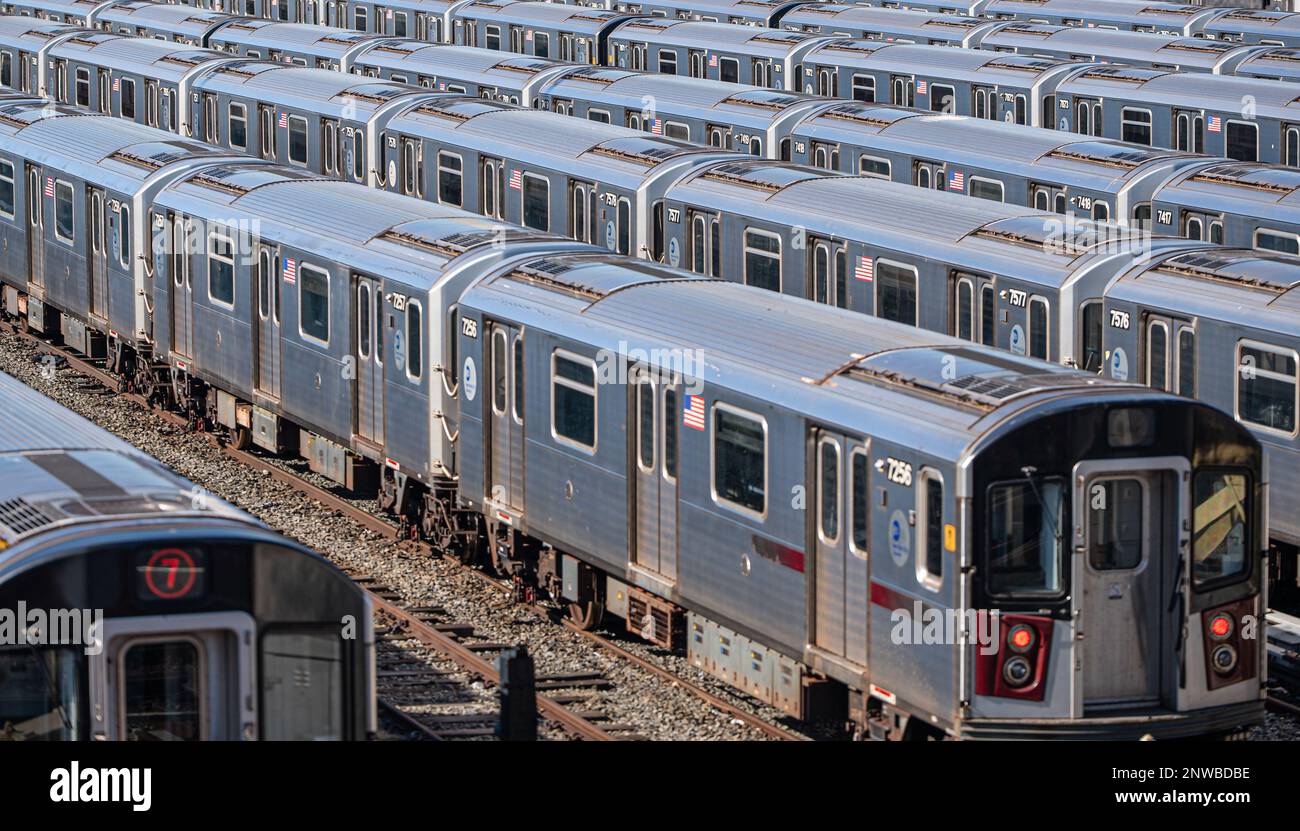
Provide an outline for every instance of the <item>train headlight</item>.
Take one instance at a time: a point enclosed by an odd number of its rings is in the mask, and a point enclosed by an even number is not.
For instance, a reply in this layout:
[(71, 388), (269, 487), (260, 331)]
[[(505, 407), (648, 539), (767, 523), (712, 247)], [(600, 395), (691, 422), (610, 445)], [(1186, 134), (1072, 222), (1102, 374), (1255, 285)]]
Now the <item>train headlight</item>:
[(1015, 655), (1007, 660), (1003, 666), (1003, 678), (1008, 685), (1014, 688), (1022, 687), (1033, 678), (1033, 669), (1028, 659), (1022, 655)]
[(1026, 653), (1034, 647), (1037, 637), (1034, 628), (1026, 624), (1018, 624), (1010, 629), (1007, 638), (1007, 644), (1009, 648), (1018, 653)]
[(1224, 640), (1228, 638), (1233, 634), (1234, 628), (1234, 622), (1230, 614), (1222, 612), (1216, 614), (1210, 619), (1209, 626), (1209, 632), (1211, 637), (1216, 640)]
[(1218, 644), (1211, 652), (1211, 665), (1214, 671), (1222, 675), (1229, 675), (1236, 669), (1238, 658), (1237, 650), (1231, 644)]

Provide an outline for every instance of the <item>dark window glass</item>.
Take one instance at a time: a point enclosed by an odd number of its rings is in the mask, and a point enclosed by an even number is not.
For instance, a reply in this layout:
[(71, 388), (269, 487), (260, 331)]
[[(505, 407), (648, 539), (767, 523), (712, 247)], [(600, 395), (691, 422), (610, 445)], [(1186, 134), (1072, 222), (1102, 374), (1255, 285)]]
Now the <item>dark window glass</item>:
[(553, 428), (557, 436), (584, 447), (594, 449), (596, 440), (595, 408), (596, 404), (595, 370), (593, 365), (556, 354), (554, 358), (553, 393)]
[(1129, 108), (1124, 108), (1121, 113), (1122, 119), (1122, 128), (1121, 137), (1123, 141), (1146, 145), (1150, 145), (1152, 141), (1152, 118), (1150, 112)]
[(864, 552), (869, 551), (870, 486), (870, 477), (867, 453), (859, 450), (851, 455), (851, 496), (851, 510), (852, 532), (851, 545), (859, 551)]
[(974, 306), (973, 287), (971, 281), (963, 279), (958, 281), (956, 295), (956, 336), (963, 339), (970, 340), (974, 339)]
[(0, 649), (0, 724), (5, 725), (5, 732), (0, 740), (41, 741), (66, 741), (82, 738), (80, 678), (83, 673), (80, 654), (72, 648), (27, 647)]
[(776, 237), (752, 231), (745, 231), (745, 282), (749, 285), (780, 292), (781, 287), (780, 239)]
[(303, 265), (300, 269), (300, 326), (303, 334), (328, 343), (330, 330), (329, 321), (329, 279), (326, 273), (314, 267)]
[(1168, 358), (1167, 329), (1162, 325), (1153, 325), (1149, 328), (1148, 337), (1148, 376), (1147, 383), (1154, 388), (1164, 390), (1168, 388), (1167, 367)]
[(714, 408), (714, 486), (718, 499), (760, 514), (765, 511), (766, 476), (765, 453), (765, 431), (762, 423), (756, 419), (721, 408)]
[(524, 340), (522, 335), (516, 335), (513, 342), (513, 392), (512, 411), (515, 419), (522, 422), (524, 410), (524, 389), (526, 373), (524, 361)]
[(205, 683), (198, 649), (195, 644), (187, 641), (142, 643), (128, 647), (122, 661), (124, 738), (129, 741), (182, 740), (195, 741), (203, 738), (201, 702)]
[(989, 564), (988, 591), (992, 594), (1035, 593), (1055, 593), (1061, 589), (1063, 501), (1064, 486), (1059, 479), (1032, 482), (1021, 482), (993, 486), (989, 492), (988, 524), (989, 532)]
[(307, 122), (304, 118), (293, 116), (288, 119), (289, 145), (289, 161), (305, 165), (308, 160)]
[(1193, 574), (1197, 585), (1227, 577), (1246, 573), (1250, 567), (1248, 530), (1250, 519), (1248, 484), (1245, 474), (1201, 471), (1194, 476)]
[(1226, 150), (1225, 154), (1228, 158), (1243, 161), (1258, 161), (1258, 128), (1256, 124), (1240, 122), (1228, 122), (1226, 126)]
[(70, 242), (74, 240), (75, 225), (73, 196), (74, 192), (72, 186), (64, 183), (56, 183), (55, 190), (55, 203), (56, 233), (58, 237)]
[(638, 423), (638, 430), (639, 464), (643, 469), (650, 470), (654, 468), (655, 444), (655, 392), (654, 387), (648, 380), (640, 380), (637, 385), (638, 407), (639, 418)]
[(1004, 196), (1004, 189), (1002, 183), (972, 178), (970, 184), (970, 189), (969, 194), (974, 197), (1002, 203)]
[(408, 355), (407, 361), (408, 373), (411, 378), (418, 379), (422, 376), (422, 342), (423, 338), (422, 321), (422, 309), (417, 303), (407, 303), (406, 312)]
[(1095, 570), (1133, 569), (1142, 562), (1144, 537), (1144, 486), (1137, 479), (1115, 479), (1091, 482), (1087, 496), (1089, 507), (1089, 562)]
[(1048, 308), (1046, 301), (1041, 299), (1031, 299), (1029, 307), (1029, 356), (1047, 360), (1049, 345)]
[(549, 34), (538, 32), (534, 36), (534, 55), (538, 57), (549, 58)]
[(664, 473), (673, 480), (677, 477), (678, 435), (677, 429), (678, 395), (676, 387), (671, 387), (665, 390), (664, 399), (664, 416), (663, 420), (664, 432)]
[(209, 263), (209, 296), (215, 301), (229, 305), (234, 305), (234, 272), (233, 245), (230, 240), (220, 237), (214, 236), (210, 238)]
[(130, 120), (134, 120), (136, 116), (135, 87), (134, 81), (126, 78), (122, 78), (120, 84), (120, 113), (122, 117)]
[(438, 155), (439, 199), (441, 204), (459, 207), (463, 206), (463, 165), (460, 157), (441, 151)]
[(1195, 397), (1196, 385), (1196, 341), (1194, 329), (1180, 327), (1178, 335), (1178, 393), (1188, 397)]
[(16, 207), (16, 194), (14, 176), (14, 167), (11, 163), (0, 161), (0, 212), (11, 217), (15, 215)]
[(1262, 347), (1242, 345), (1240, 352), (1238, 375), (1238, 412), (1241, 419), (1248, 423), (1290, 433), (1296, 430), (1297, 363), (1294, 353)]
[(876, 269), (877, 293), (877, 315), (885, 319), (915, 325), (917, 324), (917, 276), (912, 270), (891, 264), (878, 262)]
[(616, 243), (618, 253), (626, 255), (631, 252), (631, 233), (630, 200), (624, 198), (619, 200), (617, 211), (617, 239)]
[(1295, 255), (1300, 253), (1300, 238), (1293, 234), (1287, 234), (1264, 230), (1258, 230), (1255, 236), (1255, 248), (1274, 251)]
[(739, 83), (738, 70), (739, 64), (735, 59), (729, 58), (722, 58), (720, 61), (720, 80), (726, 82)]
[(943, 485), (936, 475), (924, 478), (925, 498), (925, 520), (926, 524), (925, 543), (925, 571), (927, 575), (936, 579), (942, 577), (943, 569), (943, 551), (944, 539), (943, 516)]
[(996, 300), (994, 290), (991, 285), (983, 285), (980, 290), (981, 298), (981, 338), (980, 342), (984, 345), (991, 346), (995, 344), (996, 326)]
[(246, 108), (241, 104), (232, 104), (230, 108), (229, 127), (229, 135), (231, 146), (235, 148), (247, 149), (247, 125)]
[(825, 539), (833, 541), (839, 538), (839, 456), (837, 445), (832, 442), (822, 442), (820, 446), (820, 454), (819, 465), (820, 469), (819, 520), (821, 534)]
[(1083, 305), (1081, 315), (1081, 324), (1083, 344), (1080, 368), (1090, 372), (1100, 372), (1102, 368), (1104, 328), (1103, 317), (1104, 308), (1101, 301), (1090, 301)]
[(493, 410), (499, 414), (505, 414), (507, 407), (508, 373), (508, 364), (506, 354), (507, 334), (502, 330), (496, 330), (493, 336), (492, 353), (493, 379)]
[(549, 182), (541, 177), (526, 175), (523, 179), (523, 212), (524, 224), (529, 227), (544, 231), (549, 231)]

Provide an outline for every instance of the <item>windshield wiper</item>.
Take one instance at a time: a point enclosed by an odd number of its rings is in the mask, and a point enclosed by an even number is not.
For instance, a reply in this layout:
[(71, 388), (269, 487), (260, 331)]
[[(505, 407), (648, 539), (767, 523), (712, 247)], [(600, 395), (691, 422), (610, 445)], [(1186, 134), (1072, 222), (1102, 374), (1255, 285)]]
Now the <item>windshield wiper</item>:
[(1023, 466), (1020, 470), (1025, 477), (1040, 507), (1048, 522), (1059, 549), (1063, 547), (1063, 538), (1055, 516), (1048, 508), (1034, 478), (1037, 473), (1037, 468), (1033, 466)]

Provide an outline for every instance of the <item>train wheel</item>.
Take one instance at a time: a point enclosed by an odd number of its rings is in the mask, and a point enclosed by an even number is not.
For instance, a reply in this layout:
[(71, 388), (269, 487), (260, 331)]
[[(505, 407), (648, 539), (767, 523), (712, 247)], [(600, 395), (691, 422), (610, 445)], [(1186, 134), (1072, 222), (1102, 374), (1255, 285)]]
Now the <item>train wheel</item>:
[(603, 616), (603, 605), (593, 600), (585, 603), (571, 602), (567, 608), (567, 617), (576, 627), (584, 631), (590, 630), (599, 625)]
[(252, 436), (251, 429), (241, 426), (235, 428), (233, 435), (233, 441), (232, 446), (239, 451), (247, 451), (252, 445)]

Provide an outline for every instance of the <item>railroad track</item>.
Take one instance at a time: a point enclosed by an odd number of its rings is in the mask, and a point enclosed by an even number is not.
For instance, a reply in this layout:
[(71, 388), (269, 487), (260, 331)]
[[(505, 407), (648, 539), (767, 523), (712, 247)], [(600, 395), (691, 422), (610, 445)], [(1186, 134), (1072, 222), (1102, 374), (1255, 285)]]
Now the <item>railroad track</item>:
[[(457, 667), (495, 687), (500, 677), (489, 656), (506, 648), (507, 644), (475, 642), (464, 625), (430, 619), (430, 609), (408, 608), (394, 592), (365, 575), (351, 575), (369, 594), (377, 613), (376, 637), (395, 635), (411, 639), (452, 661)], [(473, 577), (507, 595), (514, 595), (512, 585), (445, 554), (424, 541), (410, 540), (396, 524), (380, 517), (283, 467), (222, 441), (215, 433), (205, 436), (229, 458), (271, 477), (381, 537), (397, 540), (426, 554), (442, 557)], [(581, 708), (587, 696), (571, 691), (609, 684), (593, 673), (576, 677), (538, 676), (538, 717), (577, 739), (595, 741), (643, 739), (626, 725), (611, 722), (600, 712)], [(808, 739), (743, 709), (695, 683), (623, 647), (601, 633), (583, 629), (563, 617), (557, 623), (639, 669), (669, 681), (734, 720), (781, 741)], [(40, 351), (63, 361), (73, 370), (178, 427), (191, 430), (192, 425), (183, 415), (152, 406), (142, 395), (121, 391), (118, 377), (79, 355), (4, 322), (0, 322), (0, 331), (28, 341)], [(410, 712), (382, 693), (378, 705), (395, 728), (419, 739), (434, 740), (487, 735), (484, 720), (453, 714), (441, 717)], [(519, 603), (539, 617), (554, 622), (552, 611), (536, 603)]]

